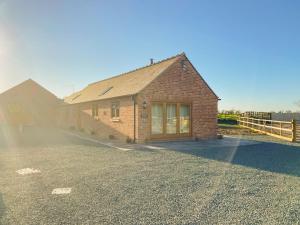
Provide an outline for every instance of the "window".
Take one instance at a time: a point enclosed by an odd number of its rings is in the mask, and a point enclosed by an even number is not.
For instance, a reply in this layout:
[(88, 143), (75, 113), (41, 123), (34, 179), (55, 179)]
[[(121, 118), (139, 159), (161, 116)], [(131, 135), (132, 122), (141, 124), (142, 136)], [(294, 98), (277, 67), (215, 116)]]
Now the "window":
[(119, 103), (117, 102), (113, 103), (112, 102), (111, 109), (111, 118), (119, 118), (120, 111), (119, 107)]
[(78, 94), (72, 98), (72, 102), (73, 101), (79, 97), (80, 95), (81, 97), (81, 93), (79, 94)]
[(172, 103), (156, 102), (151, 104), (151, 134), (158, 137), (166, 135), (166, 136), (170, 136), (179, 135), (186, 136), (191, 134), (191, 122), (190, 109), (191, 105), (186, 103)]
[(105, 94), (113, 88), (113, 86), (110, 87), (105, 89), (98, 95), (101, 96)]
[(92, 117), (98, 117), (98, 105), (97, 104), (93, 104), (92, 107)]
[(190, 131), (190, 105), (180, 105), (180, 133), (189, 133)]
[(169, 134), (176, 134), (177, 124), (177, 117), (176, 113), (177, 105), (175, 104), (167, 104), (166, 113), (167, 111), (166, 129), (166, 133)]
[(151, 119), (152, 125), (151, 124), (152, 129), (152, 134), (162, 134), (163, 132), (163, 105), (161, 104), (152, 104), (152, 110), (151, 108), (152, 114), (152, 121)]

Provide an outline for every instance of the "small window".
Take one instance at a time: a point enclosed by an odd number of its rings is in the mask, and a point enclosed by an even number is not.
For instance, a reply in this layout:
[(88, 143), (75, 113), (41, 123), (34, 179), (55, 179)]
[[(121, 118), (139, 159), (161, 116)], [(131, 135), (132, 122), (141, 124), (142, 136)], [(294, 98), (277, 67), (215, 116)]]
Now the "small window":
[(119, 104), (118, 102), (114, 102), (113, 104), (112, 102), (111, 109), (111, 118), (119, 118), (119, 114), (120, 112), (119, 108)]
[(79, 94), (78, 94), (72, 98), (72, 102), (73, 101), (79, 97), (80, 95), (81, 97), (81, 93)]
[(109, 87), (103, 90), (99, 95), (100, 96), (104, 95), (105, 94), (113, 88), (113, 86), (112, 86), (110, 87)]
[(98, 105), (97, 104), (93, 104), (92, 107), (92, 117), (98, 117)]

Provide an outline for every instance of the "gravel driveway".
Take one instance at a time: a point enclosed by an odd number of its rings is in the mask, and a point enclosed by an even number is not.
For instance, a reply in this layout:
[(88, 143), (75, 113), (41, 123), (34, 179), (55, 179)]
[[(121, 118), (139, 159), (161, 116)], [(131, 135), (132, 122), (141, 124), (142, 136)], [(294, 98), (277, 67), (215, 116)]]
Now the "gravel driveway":
[[(289, 145), (285, 143), (260, 140), (235, 140), (233, 144), (217, 142), (193, 142), (153, 143), (150, 148), (134, 146), (133, 151), (124, 151), (62, 135), (55, 132), (50, 135), (27, 137), (21, 142), (5, 144), (2, 139), (0, 150), (0, 224), (273, 224), (300, 224), (300, 150), (298, 145)], [(41, 172), (21, 176), (16, 171), (24, 168), (33, 168)], [(56, 195), (51, 192), (57, 188), (72, 188), (69, 194)]]

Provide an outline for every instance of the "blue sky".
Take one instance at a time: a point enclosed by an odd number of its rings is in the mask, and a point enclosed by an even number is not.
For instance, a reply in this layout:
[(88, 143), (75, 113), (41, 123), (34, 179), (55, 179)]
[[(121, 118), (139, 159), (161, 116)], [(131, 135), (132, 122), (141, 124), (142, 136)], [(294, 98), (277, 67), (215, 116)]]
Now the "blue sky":
[(180, 53), (184, 51), (197, 69), (221, 99), (219, 109), (256, 110), (258, 111), (300, 110), (295, 102), (300, 100), (300, 1), (253, 0), (243, 1), (238, 0), (188, 1), (154, 1), (124, 1), (87, 1), (25, 0), (0, 0), (0, 92), (28, 78), (32, 78), (60, 97), (65, 96), (84, 87), (89, 83), (139, 67), (149, 63), (149, 57), (158, 60)]

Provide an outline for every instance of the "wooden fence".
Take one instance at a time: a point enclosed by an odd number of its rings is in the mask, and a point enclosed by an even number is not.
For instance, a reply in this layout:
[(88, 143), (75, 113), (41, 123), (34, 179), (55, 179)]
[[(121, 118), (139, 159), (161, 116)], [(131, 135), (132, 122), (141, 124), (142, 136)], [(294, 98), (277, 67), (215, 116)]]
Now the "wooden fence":
[(273, 113), (271, 114), (272, 118), (273, 119), (275, 120), (290, 121), (293, 119), (297, 119), (295, 120), (300, 121), (300, 113), (294, 112), (292, 113)]
[(268, 112), (263, 112), (247, 111), (249, 112), (245, 112), (240, 115), (240, 116), (244, 117), (248, 117), (255, 118), (259, 119), (272, 120), (272, 114)]
[(238, 122), (240, 126), (252, 129), (252, 130), (272, 136), (282, 139), (294, 142), (298, 141), (297, 140), (297, 125), (296, 120), (288, 121), (280, 121), (274, 120), (260, 119), (248, 117), (239, 117)]

